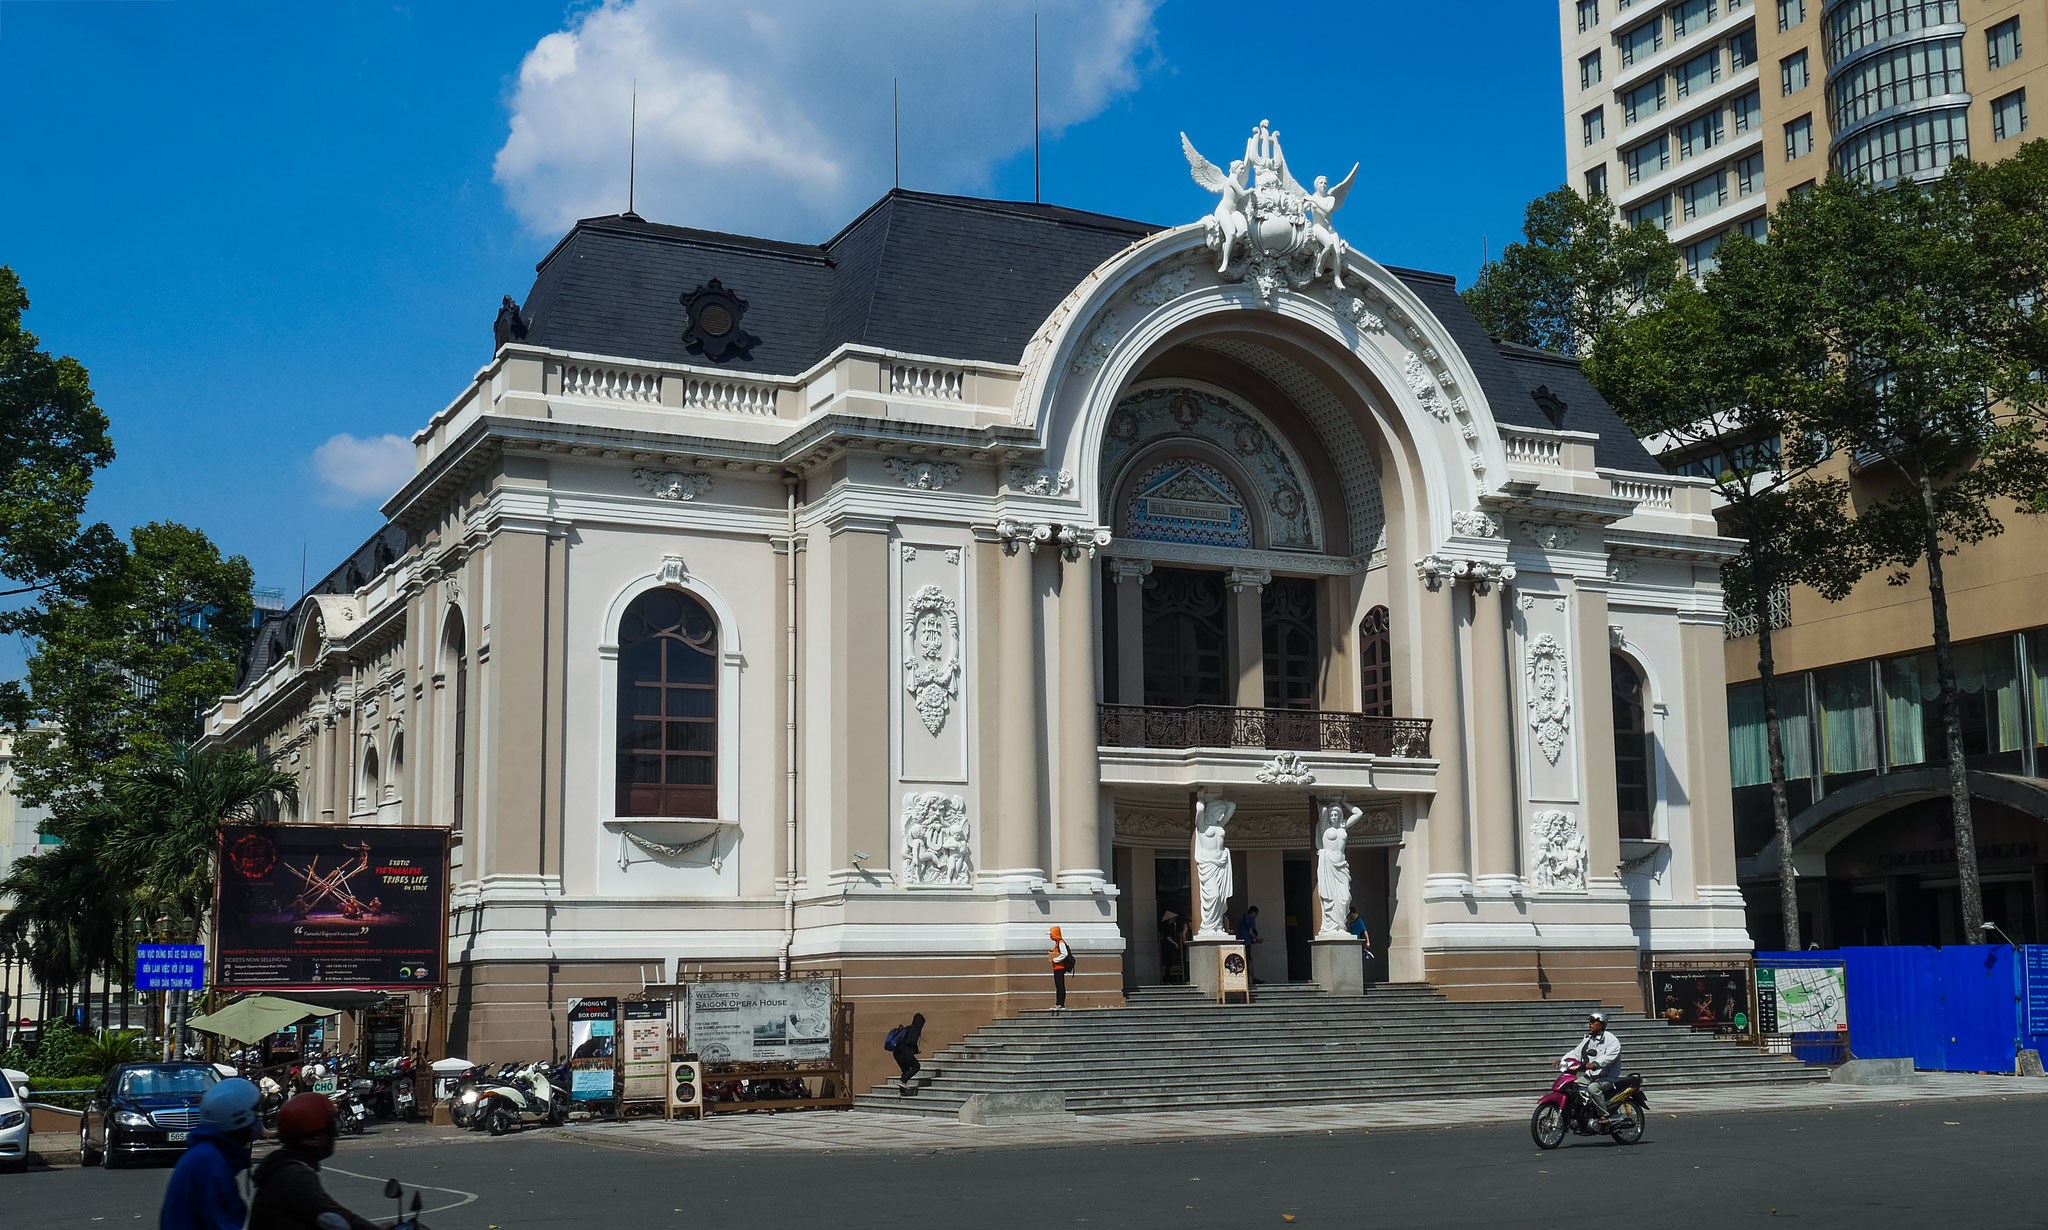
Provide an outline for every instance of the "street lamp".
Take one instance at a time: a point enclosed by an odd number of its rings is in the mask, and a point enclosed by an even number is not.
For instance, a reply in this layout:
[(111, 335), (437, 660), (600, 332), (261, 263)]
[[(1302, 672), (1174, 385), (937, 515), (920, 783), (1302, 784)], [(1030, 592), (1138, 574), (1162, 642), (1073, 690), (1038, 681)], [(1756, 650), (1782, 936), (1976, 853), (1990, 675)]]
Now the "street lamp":
[(1992, 932), (2003, 938), (2007, 945), (2016, 949), (2019, 947), (1995, 922), (1987, 921), (1981, 924), (1981, 931)]

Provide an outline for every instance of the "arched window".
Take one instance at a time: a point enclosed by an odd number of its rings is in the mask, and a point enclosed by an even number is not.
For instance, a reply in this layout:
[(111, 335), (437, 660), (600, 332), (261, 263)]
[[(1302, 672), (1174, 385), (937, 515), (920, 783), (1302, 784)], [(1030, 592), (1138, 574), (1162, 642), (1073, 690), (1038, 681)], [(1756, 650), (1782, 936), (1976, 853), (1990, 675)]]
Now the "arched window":
[(381, 801), (381, 782), (378, 756), (373, 742), (365, 739), (361, 775), (362, 779), (358, 802), (360, 807), (373, 808)]
[(386, 798), (395, 798), (400, 787), (404, 765), (404, 735), (402, 729), (394, 732), (391, 738), (387, 765), (388, 774), (385, 786)]
[(1277, 577), (1261, 591), (1264, 667), (1264, 704), (1267, 709), (1313, 710), (1316, 706), (1316, 689), (1320, 665), (1316, 611), (1316, 582), (1307, 578)]
[(1622, 654), (1610, 653), (1618, 826), (1620, 838), (1648, 839), (1652, 836), (1653, 781), (1653, 755), (1651, 737), (1647, 722), (1643, 680), (1632, 663)]
[(1360, 713), (1370, 716), (1394, 717), (1394, 700), (1391, 652), (1389, 610), (1384, 606), (1376, 606), (1367, 613), (1359, 628), (1361, 672)]
[(710, 818), (718, 816), (717, 781), (717, 626), (708, 609), (694, 597), (677, 589), (657, 589), (640, 596), (627, 610), (620, 627), (616, 804), (617, 815)]
[(463, 622), (459, 611), (451, 611), (444, 637), (443, 661), (445, 670), (451, 677), (447, 685), (452, 695), (451, 714), (452, 781), (450, 799), (452, 840), (460, 840), (465, 828), (465, 789), (467, 777), (468, 679), (466, 645)]

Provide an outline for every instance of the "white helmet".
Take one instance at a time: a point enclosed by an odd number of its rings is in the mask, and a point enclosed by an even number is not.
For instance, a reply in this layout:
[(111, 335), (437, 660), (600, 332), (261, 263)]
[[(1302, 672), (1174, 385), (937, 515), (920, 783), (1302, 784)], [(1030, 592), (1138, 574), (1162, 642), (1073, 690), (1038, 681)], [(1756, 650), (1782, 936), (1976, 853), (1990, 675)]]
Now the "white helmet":
[(218, 1081), (200, 1099), (199, 1111), (202, 1121), (222, 1131), (233, 1131), (250, 1127), (258, 1121), (257, 1108), (260, 1098), (258, 1088), (245, 1078), (232, 1078)]

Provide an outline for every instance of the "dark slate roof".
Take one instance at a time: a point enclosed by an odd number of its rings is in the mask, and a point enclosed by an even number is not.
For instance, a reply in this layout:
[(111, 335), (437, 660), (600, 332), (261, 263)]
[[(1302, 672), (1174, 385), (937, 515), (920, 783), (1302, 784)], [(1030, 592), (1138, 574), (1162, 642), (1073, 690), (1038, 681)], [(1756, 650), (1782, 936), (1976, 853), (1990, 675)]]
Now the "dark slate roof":
[(760, 339), (751, 360), (734, 359), (719, 365), (751, 373), (795, 375), (847, 343), (968, 360), (1015, 362), (1051, 310), (1096, 266), (1161, 227), (1044, 204), (1003, 202), (893, 190), (824, 245), (801, 245), (651, 223), (631, 214), (581, 220), (538, 266), (536, 280), (523, 307), (530, 344), (565, 350), (624, 355), (663, 362), (702, 363), (684, 350), (682, 297), (714, 278), (749, 304), (740, 326)]
[[(1496, 341), (1497, 352), (1519, 391), (1519, 397), (1509, 390), (1497, 395), (1489, 385), (1488, 398), (1499, 420), (1516, 424), (1595, 433), (1598, 437), (1594, 447), (1596, 464), (1614, 469), (1653, 474), (1666, 472), (1584, 376), (1579, 360), (1550, 351)], [(1561, 417), (1556, 422), (1540, 407), (1539, 388), (1563, 407)]]
[(236, 690), (240, 690), (293, 650), (311, 595), (350, 595), (402, 556), (409, 545), (406, 530), (395, 524), (385, 524), (340, 564), (308, 589), (307, 594), (285, 611), (269, 613), (260, 621), (251, 644), (238, 663)]
[[(937, 195), (893, 189), (825, 244), (812, 246), (657, 224), (631, 214), (582, 220), (543, 260), (523, 308), (530, 343), (552, 348), (680, 363), (702, 363), (683, 350), (681, 297), (714, 278), (750, 304), (741, 326), (761, 339), (751, 358), (720, 365), (761, 374), (797, 375), (848, 342), (965, 360), (1017, 363), (1041, 323), (1088, 273), (1126, 247), (1164, 227), (1051, 205)], [(1391, 269), (1441, 319), (1469, 360), (1500, 423), (1594, 432), (1598, 465), (1656, 473), (1658, 465), (1584, 378), (1575, 359), (1492, 340), (1466, 307), (1449, 275)], [(1554, 421), (1535, 394), (1545, 388), (1564, 412)]]

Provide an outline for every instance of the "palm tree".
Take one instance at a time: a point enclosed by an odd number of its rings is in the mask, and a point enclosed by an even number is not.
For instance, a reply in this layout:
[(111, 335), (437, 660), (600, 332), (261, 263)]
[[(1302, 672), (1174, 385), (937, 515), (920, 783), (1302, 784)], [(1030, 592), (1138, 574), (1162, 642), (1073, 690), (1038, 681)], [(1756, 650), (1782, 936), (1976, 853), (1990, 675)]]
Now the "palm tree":
[(267, 823), (275, 819), (280, 802), (297, 801), (298, 780), (239, 748), (179, 746), (153, 757), (116, 789), (124, 821), (109, 844), (109, 855), (134, 878), (139, 903), (155, 928), (188, 942), (198, 942), (206, 914), (214, 899), (220, 829), (227, 824)]
[(89, 1002), (92, 975), (103, 974), (110, 988), (126, 967), (125, 945), (132, 884), (108, 853), (109, 841), (122, 825), (122, 814), (102, 799), (62, 804), (41, 828), (60, 843), (17, 861), (0, 887), (0, 892), (13, 897), (16, 907), (0, 920), (0, 940), (22, 953), (46, 994), (78, 986), (81, 1002)]

